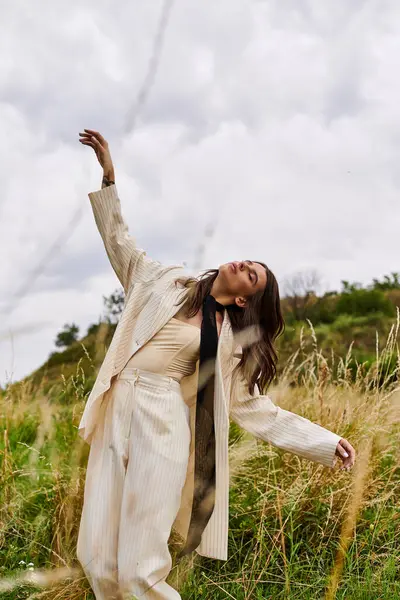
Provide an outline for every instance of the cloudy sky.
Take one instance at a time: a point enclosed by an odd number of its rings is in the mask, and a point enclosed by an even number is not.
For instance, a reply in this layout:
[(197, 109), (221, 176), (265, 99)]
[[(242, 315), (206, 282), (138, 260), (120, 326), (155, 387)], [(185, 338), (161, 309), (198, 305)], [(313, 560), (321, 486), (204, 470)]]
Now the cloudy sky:
[[(164, 1), (114, 3), (109, 0), (2, 1), (0, 31), (0, 107), (2, 186), (0, 201), (0, 384), (19, 379), (41, 365), (55, 348), (54, 339), (65, 323), (76, 322), (82, 334), (103, 312), (102, 297), (121, 287), (108, 261), (93, 215), (87, 193), (101, 188), (101, 169), (91, 148), (79, 144), (78, 135), (85, 127), (98, 130), (109, 140), (124, 217), (139, 246), (165, 264), (182, 264), (192, 273), (230, 261), (248, 258), (265, 261), (274, 272), (284, 293), (284, 281), (295, 273), (315, 269), (321, 277), (321, 291), (339, 289), (343, 279), (366, 284), (400, 269), (400, 81), (400, 3), (396, 0), (222, 0), (207, 2), (175, 0), (171, 5), (155, 81), (141, 113), (132, 128), (132, 112), (149, 65)], [(200, 263), (197, 259), (199, 244), (211, 221), (216, 225)]]

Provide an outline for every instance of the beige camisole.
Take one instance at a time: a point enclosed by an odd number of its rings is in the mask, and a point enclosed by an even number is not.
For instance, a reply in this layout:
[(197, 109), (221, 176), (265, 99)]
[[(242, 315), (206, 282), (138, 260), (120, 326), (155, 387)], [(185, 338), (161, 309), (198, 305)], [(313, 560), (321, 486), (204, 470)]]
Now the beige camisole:
[(180, 382), (181, 378), (193, 374), (196, 368), (196, 363), (200, 355), (200, 340), (201, 332), (199, 327), (183, 322), (173, 316), (154, 336), (131, 357), (126, 366), (145, 370), (169, 376)]

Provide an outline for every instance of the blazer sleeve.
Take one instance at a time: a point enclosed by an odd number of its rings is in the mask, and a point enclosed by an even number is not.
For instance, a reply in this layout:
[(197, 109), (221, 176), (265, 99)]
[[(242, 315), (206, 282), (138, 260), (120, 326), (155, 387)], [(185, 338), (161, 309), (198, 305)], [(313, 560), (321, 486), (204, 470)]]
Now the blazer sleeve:
[(128, 227), (123, 218), (121, 211), (121, 206), (116, 185), (114, 184), (88, 194), (91, 204), (95, 220), (111, 264), (126, 294), (135, 281), (157, 278), (166, 267), (159, 262), (148, 257), (145, 250), (137, 246), (134, 237), (129, 234)]
[(277, 447), (317, 463), (330, 467), (334, 466), (337, 458), (335, 455), (337, 444), (343, 437), (297, 414), (281, 408), (273, 403), (269, 396), (259, 394), (259, 387), (255, 386), (255, 394), (251, 396), (240, 372), (237, 376), (238, 383), (232, 387), (230, 415), (233, 421), (256, 437), (268, 442)]

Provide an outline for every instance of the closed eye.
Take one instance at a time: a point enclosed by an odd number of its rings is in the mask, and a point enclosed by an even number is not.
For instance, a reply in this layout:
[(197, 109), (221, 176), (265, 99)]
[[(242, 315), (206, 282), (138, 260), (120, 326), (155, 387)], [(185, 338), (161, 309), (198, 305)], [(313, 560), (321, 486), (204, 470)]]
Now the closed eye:
[[(250, 272), (249, 275), (250, 279), (253, 283), (253, 285), (256, 285), (258, 281), (258, 276), (256, 272), (254, 270), (253, 274), (255, 278), (254, 281), (251, 278)], [(253, 262), (249, 260), (247, 260), (243, 261), (249, 264), (249, 265), (253, 265)]]

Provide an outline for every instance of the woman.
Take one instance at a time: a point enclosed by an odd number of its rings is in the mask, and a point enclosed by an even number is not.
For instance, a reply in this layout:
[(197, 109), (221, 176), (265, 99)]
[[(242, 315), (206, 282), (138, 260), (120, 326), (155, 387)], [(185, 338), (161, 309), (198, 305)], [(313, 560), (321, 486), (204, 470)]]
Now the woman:
[[(167, 544), (174, 530), (186, 544), (184, 550), (223, 560), (227, 559), (229, 484), (228, 448), (229, 418), (259, 438), (307, 459), (332, 467), (338, 455), (343, 462), (343, 468), (350, 469), (355, 459), (355, 451), (349, 442), (338, 435), (296, 414), (278, 407), (259, 390), (266, 390), (276, 373), (276, 355), (272, 343), (284, 327), (280, 306), (278, 286), (273, 274), (263, 262), (249, 261), (227, 263), (209, 271), (200, 279), (182, 276), (182, 265), (165, 266), (149, 258), (130, 235), (121, 214), (113, 166), (107, 142), (100, 133), (86, 128), (81, 135), (81, 143), (92, 147), (103, 169), (102, 189), (89, 194), (95, 219), (111, 263), (125, 291), (124, 309), (82, 416), (78, 432), (91, 445), (85, 484), (84, 502), (78, 540), (77, 554), (97, 599), (135, 597), (158, 600), (180, 599), (179, 593), (165, 582), (173, 562)], [(210, 348), (211, 375), (204, 367), (204, 348)], [(200, 391), (206, 382), (213, 399), (205, 400)], [(199, 491), (199, 482), (210, 486)]]

